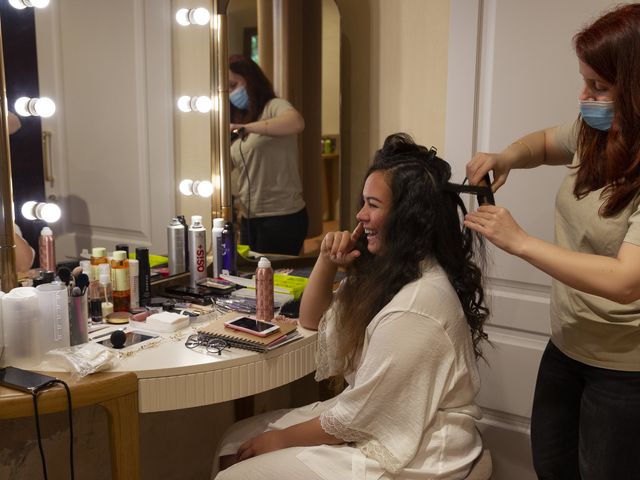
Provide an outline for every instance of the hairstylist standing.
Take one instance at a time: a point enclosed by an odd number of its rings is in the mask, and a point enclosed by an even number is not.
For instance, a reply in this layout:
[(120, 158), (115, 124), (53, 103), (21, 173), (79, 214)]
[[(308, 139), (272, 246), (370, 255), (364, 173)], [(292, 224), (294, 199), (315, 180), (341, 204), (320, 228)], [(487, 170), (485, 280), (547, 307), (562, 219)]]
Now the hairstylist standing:
[(241, 242), (249, 245), (256, 252), (299, 255), (307, 232), (308, 219), (298, 167), (299, 158), (297, 136), (304, 128), (304, 119), (288, 101), (276, 97), (270, 82), (256, 63), (241, 56), (231, 56), (229, 79), (231, 110), (231, 130), (240, 133), (231, 146), (231, 158), (238, 182), (239, 198), (243, 215), (241, 222)]
[(534, 168), (539, 165), (571, 165), (556, 197), (556, 243), (552, 244), (528, 235), (514, 220), (505, 208), (484, 205), (466, 216), (465, 225), (482, 234), (498, 247), (525, 260), (553, 277), (551, 308), (552, 337), (543, 355), (539, 369), (533, 406), (531, 432), (534, 466), (540, 479), (619, 480), (637, 478), (640, 462), (637, 447), (640, 443), (640, 19), (640, 4), (627, 4), (610, 11), (577, 34), (574, 42), (584, 86), (579, 96), (581, 114), (576, 122), (529, 134), (516, 141), (500, 153), (478, 153), (466, 167), (471, 183), (478, 183), (490, 169), (494, 172), (494, 190), (504, 184), (512, 168)]

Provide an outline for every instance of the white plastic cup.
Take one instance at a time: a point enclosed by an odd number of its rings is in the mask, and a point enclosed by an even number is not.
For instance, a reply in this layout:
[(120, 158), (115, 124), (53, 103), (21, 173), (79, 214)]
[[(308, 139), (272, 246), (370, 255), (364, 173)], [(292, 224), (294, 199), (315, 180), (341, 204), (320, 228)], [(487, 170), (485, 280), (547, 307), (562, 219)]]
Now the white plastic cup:
[(24, 368), (32, 368), (41, 362), (43, 355), (41, 344), (39, 313), (39, 304), (37, 290), (32, 287), (19, 287), (13, 289), (1, 299), (2, 303), (2, 316), (4, 327), (5, 353), (4, 364)]
[(65, 284), (59, 283), (47, 283), (36, 287), (38, 294), (40, 317), (41, 347), (45, 353), (52, 349), (70, 347), (69, 310), (68, 292)]

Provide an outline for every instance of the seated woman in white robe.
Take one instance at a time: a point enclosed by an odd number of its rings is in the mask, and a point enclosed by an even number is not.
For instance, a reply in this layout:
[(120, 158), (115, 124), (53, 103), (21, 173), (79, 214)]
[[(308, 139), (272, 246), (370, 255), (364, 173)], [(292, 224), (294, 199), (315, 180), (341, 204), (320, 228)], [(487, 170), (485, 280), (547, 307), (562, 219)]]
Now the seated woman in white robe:
[[(416, 145), (408, 135), (396, 134), (387, 138), (366, 175), (355, 231), (327, 233), (303, 296), (299, 324), (319, 331), (317, 380), (343, 374), (349, 386), (334, 398), (296, 409), (271, 412), (238, 422), (227, 432), (214, 462), (218, 480), (239, 479), (463, 479), (483, 449), (475, 423), (481, 415), (473, 401), (480, 387), (476, 359), (481, 355), (480, 342), (487, 337), (482, 328), (488, 311), (483, 305), (482, 273), (475, 261), (483, 258), (473, 233), (461, 225), (459, 212), (465, 210), (459, 195), (447, 189), (451, 173), (449, 164), (435, 155), (435, 150)], [(347, 276), (335, 294), (331, 291), (337, 268), (346, 266)]]

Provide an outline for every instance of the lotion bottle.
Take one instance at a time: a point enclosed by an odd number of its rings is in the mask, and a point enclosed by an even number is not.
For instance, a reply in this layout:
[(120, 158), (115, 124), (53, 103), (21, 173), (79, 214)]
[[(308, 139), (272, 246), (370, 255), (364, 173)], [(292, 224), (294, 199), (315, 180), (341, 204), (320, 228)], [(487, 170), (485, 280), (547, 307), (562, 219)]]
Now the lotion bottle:
[(113, 253), (113, 258), (111, 262), (111, 272), (113, 292), (114, 311), (118, 312), (127, 311), (130, 309), (130, 281), (129, 264), (126, 251), (119, 250), (114, 252)]
[(255, 275), (256, 289), (256, 317), (258, 320), (269, 321), (273, 319), (274, 315), (274, 281), (273, 270), (269, 260), (265, 257), (261, 257), (258, 264)]

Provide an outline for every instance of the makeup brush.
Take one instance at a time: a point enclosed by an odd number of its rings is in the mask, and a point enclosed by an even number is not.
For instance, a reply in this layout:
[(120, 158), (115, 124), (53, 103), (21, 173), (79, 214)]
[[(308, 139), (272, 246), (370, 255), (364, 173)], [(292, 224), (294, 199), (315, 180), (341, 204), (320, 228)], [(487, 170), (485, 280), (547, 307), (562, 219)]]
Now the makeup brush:
[(89, 278), (87, 274), (83, 273), (80, 273), (76, 279), (76, 286), (80, 288), (81, 289), (81, 293), (84, 294), (86, 290), (86, 289), (89, 285)]
[(72, 274), (70, 269), (66, 267), (61, 267), (57, 270), (57, 274), (58, 278), (68, 286), (69, 285), (71, 280)]

